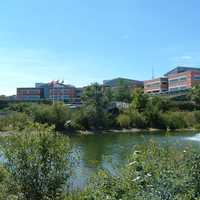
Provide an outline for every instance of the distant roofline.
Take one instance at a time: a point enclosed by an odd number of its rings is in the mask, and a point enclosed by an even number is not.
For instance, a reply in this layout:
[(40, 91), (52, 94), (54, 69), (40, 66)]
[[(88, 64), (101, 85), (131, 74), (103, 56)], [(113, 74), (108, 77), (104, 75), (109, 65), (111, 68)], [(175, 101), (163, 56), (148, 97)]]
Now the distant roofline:
[(19, 89), (43, 89), (39, 87), (18, 87), (20, 88), (16, 88)]
[(181, 69), (186, 70), (182, 72), (191, 71), (200, 71), (200, 68), (193, 67), (183, 66), (178, 66), (176, 67), (165, 74), (163, 75), (166, 76), (167, 76), (173, 73), (174, 72), (175, 73), (179, 73), (181, 72), (177, 72), (175, 71)]
[(103, 83), (104, 85), (108, 82), (119, 80), (123, 80), (133, 82), (143, 83), (143, 81), (139, 80), (132, 79), (128, 78), (119, 77), (115, 78), (106, 80), (103, 80)]

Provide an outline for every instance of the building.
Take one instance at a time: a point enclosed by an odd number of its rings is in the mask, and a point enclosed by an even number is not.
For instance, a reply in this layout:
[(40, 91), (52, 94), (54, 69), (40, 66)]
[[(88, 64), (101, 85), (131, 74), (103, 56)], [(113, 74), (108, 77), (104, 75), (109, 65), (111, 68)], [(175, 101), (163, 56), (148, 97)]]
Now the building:
[(49, 99), (51, 100), (64, 101), (69, 103), (73, 101), (76, 97), (76, 88), (74, 86), (61, 84), (62, 83), (57, 83), (53, 85), (51, 83), (49, 86)]
[(17, 88), (17, 100), (22, 100), (33, 101), (37, 101), (44, 98), (44, 93), (42, 88)]
[(189, 71), (185, 70), (187, 71), (176, 73), (172, 73), (168, 74), (169, 90), (169, 92), (173, 92), (178, 91), (189, 89), (198, 84), (200, 84), (200, 70), (191, 70)]
[(137, 88), (139, 87), (143, 87), (144, 85), (143, 81), (134, 80), (130, 79), (122, 78), (115, 78), (117, 79), (108, 80), (104, 80), (103, 83), (104, 87), (109, 87), (113, 89), (117, 88), (120, 84), (124, 84), (130, 88), (131, 89)]
[(162, 78), (158, 78), (150, 80), (144, 81), (144, 92), (147, 93), (158, 93), (167, 92), (168, 90), (168, 78), (164, 77), (160, 77)]
[(164, 75), (164, 77), (146, 81), (144, 83), (144, 92), (147, 93), (154, 93), (173, 92), (177, 92), (189, 89), (198, 84), (200, 84), (200, 68), (194, 68), (182, 66), (178, 66), (170, 71)]
[(50, 83), (37, 83), (36, 82), (35, 87), (29, 88), (17, 88), (17, 100), (22, 100), (26, 101), (28, 100), (32, 101), (41, 100), (60, 101), (63, 101), (67, 103), (71, 103), (78, 102), (80, 103), (80, 97), (82, 93), (82, 92), (81, 88), (76, 89), (74, 86), (70, 85), (66, 85), (62, 82), (61, 84), (59, 81), (53, 81)]

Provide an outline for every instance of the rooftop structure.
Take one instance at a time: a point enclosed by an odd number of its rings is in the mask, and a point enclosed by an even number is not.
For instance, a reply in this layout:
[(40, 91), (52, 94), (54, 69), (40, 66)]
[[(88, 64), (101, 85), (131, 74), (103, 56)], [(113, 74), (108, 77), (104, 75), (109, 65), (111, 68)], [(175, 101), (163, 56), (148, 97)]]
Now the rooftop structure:
[(196, 68), (183, 66), (179, 66), (175, 68), (170, 71), (163, 76), (167, 76), (167, 77), (171, 75), (180, 73), (190, 71), (200, 71), (200, 68)]

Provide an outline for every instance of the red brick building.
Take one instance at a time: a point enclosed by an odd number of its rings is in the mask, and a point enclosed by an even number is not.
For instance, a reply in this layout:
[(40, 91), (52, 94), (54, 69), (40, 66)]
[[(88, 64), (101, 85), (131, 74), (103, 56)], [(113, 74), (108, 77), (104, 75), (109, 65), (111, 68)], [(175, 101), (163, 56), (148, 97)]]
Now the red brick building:
[(20, 100), (31, 100), (29, 101), (40, 100), (42, 98), (43, 98), (44, 93), (42, 88), (17, 88), (17, 99)]
[(150, 80), (144, 81), (144, 92), (147, 93), (160, 93), (168, 91), (168, 78), (164, 77), (160, 77), (162, 78), (158, 78)]
[(200, 84), (200, 71), (194, 70), (190, 70), (192, 71), (188, 71), (177, 73), (172, 74), (174, 73), (168, 75), (169, 88), (169, 92), (183, 90), (191, 88), (196, 85), (199, 84)]
[(76, 88), (74, 86), (61, 84), (57, 84), (55, 85), (50, 87), (49, 90), (49, 97), (50, 99), (59, 100), (70, 100), (68, 99), (76, 98)]

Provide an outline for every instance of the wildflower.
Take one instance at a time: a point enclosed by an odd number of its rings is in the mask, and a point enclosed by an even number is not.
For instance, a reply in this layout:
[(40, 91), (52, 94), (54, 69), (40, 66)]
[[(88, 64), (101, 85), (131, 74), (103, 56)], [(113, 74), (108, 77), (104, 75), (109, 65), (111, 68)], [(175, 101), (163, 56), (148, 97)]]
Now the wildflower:
[(147, 176), (149, 177), (153, 176), (149, 173), (147, 173)]
[(137, 177), (131, 181), (135, 182), (138, 181), (140, 178), (139, 176)]
[(131, 166), (137, 163), (135, 162), (137, 161), (134, 161), (132, 162), (127, 165)]

